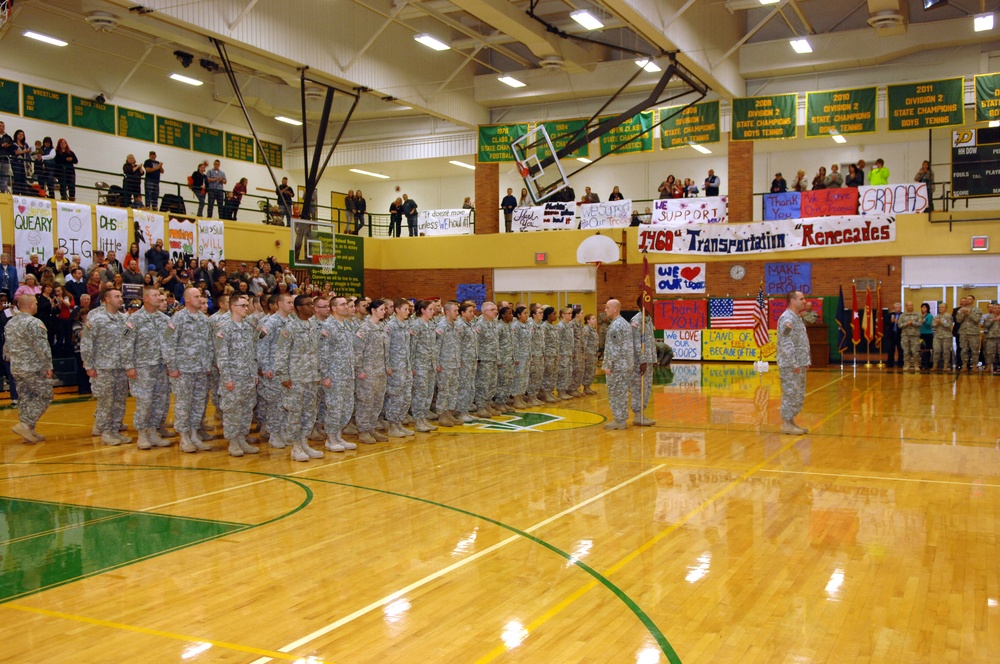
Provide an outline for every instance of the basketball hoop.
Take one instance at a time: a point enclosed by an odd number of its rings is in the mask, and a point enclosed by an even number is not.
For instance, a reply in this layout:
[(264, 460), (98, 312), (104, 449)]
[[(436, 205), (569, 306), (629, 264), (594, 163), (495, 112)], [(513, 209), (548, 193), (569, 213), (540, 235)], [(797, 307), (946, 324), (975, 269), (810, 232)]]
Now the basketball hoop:
[(313, 254), (311, 258), (314, 264), (318, 265), (321, 273), (324, 276), (330, 276), (334, 274), (336, 263), (336, 256), (333, 254)]
[(0, 29), (4, 28), (9, 20), (13, 4), (13, 0), (0, 0)]

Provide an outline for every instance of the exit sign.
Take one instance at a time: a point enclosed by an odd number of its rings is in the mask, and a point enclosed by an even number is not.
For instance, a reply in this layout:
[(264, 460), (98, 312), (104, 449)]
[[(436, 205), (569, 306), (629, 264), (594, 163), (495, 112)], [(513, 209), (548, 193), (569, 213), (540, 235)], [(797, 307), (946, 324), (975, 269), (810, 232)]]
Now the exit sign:
[(988, 251), (989, 247), (989, 236), (972, 236), (971, 241), (971, 251)]
[(534, 262), (537, 264), (543, 264), (547, 263), (547, 252), (535, 252), (534, 257)]

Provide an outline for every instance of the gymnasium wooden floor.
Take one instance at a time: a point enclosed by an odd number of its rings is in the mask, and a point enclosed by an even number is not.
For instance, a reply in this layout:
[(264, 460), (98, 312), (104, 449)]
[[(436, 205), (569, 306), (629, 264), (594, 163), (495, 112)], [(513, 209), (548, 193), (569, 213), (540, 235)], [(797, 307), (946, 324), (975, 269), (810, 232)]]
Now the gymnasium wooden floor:
[(89, 437), (93, 401), (69, 400), (51, 407), (39, 427), (49, 441), (25, 447), (8, 432), (17, 414), (0, 409), (0, 662), (323, 662), (346, 663), (625, 662), (629, 663), (994, 662), (1000, 658), (1000, 449), (997, 407), (1000, 377), (828, 370), (811, 372), (802, 423), (812, 431), (801, 437), (779, 436), (777, 373), (756, 376), (748, 365), (705, 364), (659, 370), (652, 400), (657, 427), (608, 433), (600, 425), (609, 411), (603, 384), (597, 396), (475, 427), (471, 433), (437, 433), (305, 463), (291, 463), (285, 450), (235, 460), (222, 451), (185, 456), (176, 449), (104, 448)]

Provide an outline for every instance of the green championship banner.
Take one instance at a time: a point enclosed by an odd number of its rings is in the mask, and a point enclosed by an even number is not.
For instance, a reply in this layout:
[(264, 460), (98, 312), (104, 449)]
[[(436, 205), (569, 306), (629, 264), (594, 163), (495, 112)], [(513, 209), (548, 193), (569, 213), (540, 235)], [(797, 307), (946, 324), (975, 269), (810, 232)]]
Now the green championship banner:
[(855, 89), (813, 92), (807, 92), (806, 105), (806, 137), (820, 137), (838, 133), (843, 135), (873, 133), (877, 130), (876, 123), (877, 87)]
[(112, 105), (99, 103), (93, 100), (72, 96), (71, 100), (72, 120), (72, 126), (115, 135), (115, 113), (116, 107)]
[(60, 124), (69, 125), (68, 109), (69, 105), (69, 98), (67, 94), (27, 85), (22, 85), (24, 117), (31, 118)]
[(889, 131), (916, 129), (922, 129), (964, 124), (964, 77), (910, 84), (892, 85), (887, 86)]
[(190, 149), (191, 145), (191, 124), (189, 123), (160, 116), (156, 116), (156, 121), (157, 131), (156, 142), (159, 144), (179, 148)]
[(20, 94), (18, 82), (4, 79), (0, 79), (0, 113), (12, 115), (20, 115)]
[(155, 138), (155, 115), (130, 109), (118, 106), (118, 135), (124, 137), (136, 139), (150, 142), (154, 142)]
[(224, 155), (224, 140), (223, 131), (195, 124), (192, 128), (192, 138), (193, 150), (204, 153), (219, 156)]
[[(717, 143), (721, 141), (720, 122), (720, 101), (713, 101), (695, 104), (689, 107), (675, 106), (659, 109), (660, 121), (661, 149), (684, 147), (692, 143), (699, 144)], [(663, 118), (673, 115), (667, 119)]]
[(510, 125), (479, 125), (479, 133), (477, 163), (498, 163), (514, 161), (511, 146), (513, 142), (527, 133), (528, 124), (514, 124)]
[[(587, 120), (567, 120), (562, 121), (548, 122), (543, 123), (546, 131), (556, 150), (561, 150), (579, 133), (586, 135)], [(570, 154), (566, 155), (560, 159), (583, 158), (589, 158), (589, 145), (585, 144)], [(537, 154), (540, 160), (549, 156), (549, 150), (545, 147), (540, 147)]]
[[(256, 151), (256, 163), (261, 164), (265, 164), (264, 154), (267, 154), (267, 163), (274, 168), (283, 168), (283, 160), (282, 145), (262, 140)], [(263, 148), (264, 152), (260, 149)]]
[[(614, 154), (625, 154), (647, 152), (653, 151), (653, 134), (651, 130), (654, 124), (653, 111), (644, 111), (599, 137), (600, 151), (602, 156), (609, 154), (619, 146), (624, 146), (615, 151)], [(606, 116), (598, 119), (599, 124), (605, 124), (615, 116)], [(646, 132), (641, 136), (634, 138), (641, 132)]]
[(732, 99), (731, 138), (737, 141), (771, 139), (795, 138), (797, 134), (797, 93)]
[(975, 75), (976, 120), (982, 122), (1000, 120), (1000, 74)]
[(250, 137), (226, 132), (225, 137), (225, 157), (229, 159), (234, 159), (253, 163), (254, 159), (254, 140)]

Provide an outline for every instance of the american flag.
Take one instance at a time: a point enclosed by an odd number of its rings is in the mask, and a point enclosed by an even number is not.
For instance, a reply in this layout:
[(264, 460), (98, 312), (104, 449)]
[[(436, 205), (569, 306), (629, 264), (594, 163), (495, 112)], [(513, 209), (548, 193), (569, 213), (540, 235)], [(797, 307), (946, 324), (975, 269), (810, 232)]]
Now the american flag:
[(757, 301), (753, 299), (743, 299), (735, 300), (731, 298), (709, 299), (710, 327), (717, 329), (753, 329), (756, 321), (755, 313), (758, 309)]
[(767, 304), (763, 292), (763, 284), (760, 284), (753, 313), (754, 321), (753, 329), (754, 333), (754, 338), (758, 348), (765, 346), (769, 341), (767, 317)]

